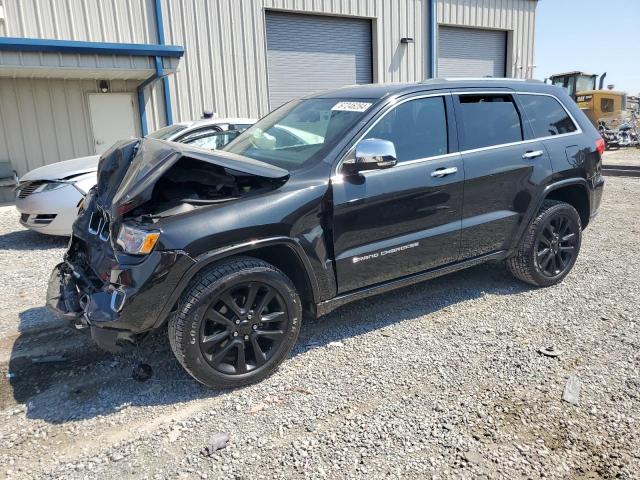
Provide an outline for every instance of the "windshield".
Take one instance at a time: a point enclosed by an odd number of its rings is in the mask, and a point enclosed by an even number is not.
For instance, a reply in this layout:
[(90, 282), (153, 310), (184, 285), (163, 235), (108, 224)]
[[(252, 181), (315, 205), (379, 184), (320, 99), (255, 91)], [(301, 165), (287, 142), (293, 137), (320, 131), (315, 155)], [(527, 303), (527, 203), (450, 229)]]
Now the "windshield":
[(179, 132), (188, 128), (184, 125), (171, 125), (159, 129), (151, 133), (146, 135), (147, 138), (151, 138), (163, 140), (166, 140), (173, 136)]
[(595, 77), (591, 76), (583, 76), (577, 76), (576, 92), (581, 92), (593, 90), (595, 89)]
[(359, 120), (374, 102), (374, 99), (333, 99), (314, 98), (303, 100), (293, 101), (271, 113), (248, 129), (222, 150), (256, 159), (289, 170), (297, 169), (318, 159), (330, 149), (341, 136)]

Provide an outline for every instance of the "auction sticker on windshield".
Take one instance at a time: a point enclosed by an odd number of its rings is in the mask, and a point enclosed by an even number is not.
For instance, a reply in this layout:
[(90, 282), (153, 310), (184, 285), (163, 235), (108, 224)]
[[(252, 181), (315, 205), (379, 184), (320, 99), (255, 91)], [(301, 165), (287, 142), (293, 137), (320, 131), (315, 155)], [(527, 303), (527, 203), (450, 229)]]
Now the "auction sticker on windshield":
[(367, 102), (355, 102), (343, 101), (338, 103), (331, 108), (332, 111), (343, 111), (362, 112), (366, 111), (372, 104)]

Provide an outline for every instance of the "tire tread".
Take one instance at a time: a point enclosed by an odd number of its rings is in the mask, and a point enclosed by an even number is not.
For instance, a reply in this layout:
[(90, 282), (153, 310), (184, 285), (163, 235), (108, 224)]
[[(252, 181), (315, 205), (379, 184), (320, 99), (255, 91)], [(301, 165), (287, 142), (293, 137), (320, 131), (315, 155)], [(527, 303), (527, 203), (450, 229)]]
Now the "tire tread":
[(580, 229), (582, 228), (579, 216), (570, 204), (556, 200), (544, 200), (543, 203), (535, 217), (524, 234), (514, 255), (506, 260), (506, 264), (510, 272), (518, 279), (526, 283), (536, 286), (545, 286), (534, 278), (533, 273), (535, 269), (531, 252), (534, 247), (537, 229), (540, 223), (544, 222), (548, 213), (560, 206), (564, 207), (568, 206), (573, 209)]
[[(295, 293), (295, 287), (289, 278), (279, 269), (266, 261), (251, 257), (233, 257), (215, 265), (199, 274), (182, 296), (175, 313), (168, 323), (168, 334), (171, 348), (178, 361), (187, 372), (198, 381), (205, 383), (196, 374), (194, 365), (191, 365), (186, 354), (186, 337), (191, 315), (211, 285), (222, 280), (229, 275), (250, 269), (257, 269), (268, 270), (277, 274), (284, 280)], [(216, 386), (225, 388), (238, 386), (247, 383), (253, 383), (267, 377), (278, 367), (280, 362), (275, 362), (268, 368), (246, 382), (216, 380)]]

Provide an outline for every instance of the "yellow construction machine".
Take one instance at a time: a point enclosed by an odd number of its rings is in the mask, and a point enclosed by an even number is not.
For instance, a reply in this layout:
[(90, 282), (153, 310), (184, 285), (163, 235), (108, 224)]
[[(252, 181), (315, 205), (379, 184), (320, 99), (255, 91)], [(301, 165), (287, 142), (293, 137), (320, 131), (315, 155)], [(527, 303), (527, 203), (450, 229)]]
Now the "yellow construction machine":
[(638, 145), (638, 113), (635, 108), (637, 104), (632, 102), (628, 104), (626, 92), (615, 91), (613, 85), (608, 85), (605, 90), (604, 85), (606, 73), (600, 76), (598, 88), (596, 88), (597, 75), (578, 71), (564, 73), (553, 75), (549, 78), (552, 84), (564, 88), (593, 123), (600, 131), (610, 147), (615, 145), (624, 146)]

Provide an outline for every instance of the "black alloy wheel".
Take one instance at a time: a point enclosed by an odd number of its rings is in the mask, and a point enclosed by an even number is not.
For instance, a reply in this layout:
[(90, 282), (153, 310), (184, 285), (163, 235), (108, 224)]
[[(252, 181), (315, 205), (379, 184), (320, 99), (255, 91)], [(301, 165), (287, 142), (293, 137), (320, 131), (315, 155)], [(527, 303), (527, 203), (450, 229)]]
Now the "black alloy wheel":
[(210, 387), (232, 388), (257, 382), (273, 373), (291, 351), (299, 334), (302, 317), (302, 303), (295, 286), (283, 272), (273, 265), (260, 259), (242, 256), (229, 258), (204, 270), (183, 294), (176, 311), (168, 323), (168, 334), (172, 349), (178, 360), (188, 373), (200, 382)]
[(203, 356), (211, 367), (223, 374), (234, 375), (249, 373), (264, 366), (277, 350), (285, 336), (288, 317), (286, 305), (280, 294), (269, 285), (259, 282), (244, 282), (233, 286), (211, 302), (200, 325), (199, 345)]
[(540, 287), (547, 287), (561, 282), (573, 267), (578, 257), (581, 245), (582, 235), (582, 227), (581, 218), (576, 209), (568, 203), (557, 200), (545, 200), (520, 240), (515, 252), (506, 262), (509, 269), (515, 277), (527, 283)]
[(576, 244), (578, 237), (577, 226), (565, 215), (560, 214), (550, 218), (540, 230), (536, 239), (535, 256), (536, 266), (542, 274), (550, 278), (554, 278), (562, 274), (573, 265), (573, 261), (577, 251)]

